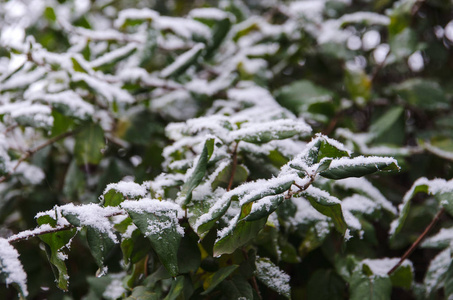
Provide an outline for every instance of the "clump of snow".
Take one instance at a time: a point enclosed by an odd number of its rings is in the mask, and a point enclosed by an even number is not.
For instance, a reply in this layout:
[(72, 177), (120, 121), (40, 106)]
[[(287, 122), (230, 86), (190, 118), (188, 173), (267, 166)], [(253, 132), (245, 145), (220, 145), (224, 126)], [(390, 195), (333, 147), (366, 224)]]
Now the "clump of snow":
[[(34, 185), (41, 183), (44, 180), (45, 176), (44, 172), (39, 167), (29, 164), (26, 162), (21, 162), (16, 169), (16, 174), (21, 174), (25, 180), (27, 182)], [(15, 161), (11, 162), (15, 164)]]
[(205, 19), (214, 20), (221, 20), (229, 18), (230, 19), (234, 18), (234, 15), (225, 11), (216, 8), (210, 7), (206, 7), (202, 8), (196, 8), (191, 10), (188, 15), (189, 16), (193, 18)]
[(115, 300), (121, 297), (126, 291), (126, 290), (123, 286), (122, 278), (127, 274), (123, 274), (121, 273), (119, 274), (110, 274), (111, 278), (112, 276), (112, 280), (110, 283), (105, 289), (104, 293), (102, 294), (103, 298), (111, 300)]
[(140, 197), (145, 197), (147, 193), (147, 190), (145, 186), (137, 184), (137, 183), (130, 181), (129, 182), (125, 181), (121, 181), (117, 183), (112, 183), (108, 184), (103, 193), (104, 195), (109, 191), (113, 189), (122, 194), (128, 197), (133, 197), (131, 198)]
[(1, 272), (6, 276), (5, 280), (7, 285), (16, 283), (22, 291), (25, 297), (28, 295), (27, 286), (27, 276), (19, 259), (19, 254), (15, 248), (4, 238), (0, 238), (0, 268)]
[[(383, 258), (379, 259), (365, 259), (361, 261), (362, 266), (364, 264), (368, 266), (370, 268), (374, 275), (382, 276), (386, 277), (389, 270), (390, 271), (400, 260), (400, 258)], [(400, 267), (405, 267), (409, 266), (413, 270), (413, 266), (411, 261), (406, 259), (401, 265)]]

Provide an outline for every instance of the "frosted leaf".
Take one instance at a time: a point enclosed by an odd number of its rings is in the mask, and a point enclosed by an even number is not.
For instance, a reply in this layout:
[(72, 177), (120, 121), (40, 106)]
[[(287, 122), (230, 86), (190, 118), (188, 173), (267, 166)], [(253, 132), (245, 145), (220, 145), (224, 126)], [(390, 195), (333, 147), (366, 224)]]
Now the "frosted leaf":
[(57, 107), (61, 106), (66, 108), (67, 114), (81, 119), (85, 119), (88, 117), (93, 115), (95, 111), (93, 105), (85, 101), (76, 93), (73, 91), (69, 90), (58, 93), (37, 95), (29, 98), (32, 99), (41, 99), (55, 105)]
[(451, 257), (451, 249), (447, 248), (441, 252), (433, 259), (432, 259), (430, 263), (424, 279), (424, 284), (426, 288), (426, 297), (437, 289), (444, 286), (445, 277), (448, 269), (451, 263), (452, 258)]
[(102, 207), (94, 203), (76, 206), (71, 203), (65, 205), (60, 207), (60, 209), (63, 215), (75, 215), (79, 221), (81, 226), (86, 226), (91, 227), (98, 231), (102, 233), (106, 233), (111, 240), (116, 243), (118, 242), (116, 235), (115, 236), (113, 226), (108, 217), (113, 215), (118, 214), (124, 213), (125, 212), (117, 207), (107, 206), (109, 207)]
[(179, 225), (178, 218), (184, 216), (184, 212), (178, 204), (166, 201), (161, 201), (154, 199), (144, 198), (137, 201), (128, 200), (121, 203), (121, 207), (125, 209), (133, 211), (137, 213), (151, 213), (157, 216), (165, 216), (170, 218), (165, 222), (152, 222), (148, 224), (148, 231), (143, 233), (146, 235), (157, 234), (163, 229), (170, 228), (175, 228), (177, 232), (182, 236), (184, 236), (184, 229)]
[(269, 260), (269, 259), (257, 257), (256, 264), (256, 268), (255, 274), (260, 281), (273, 290), (280, 294), (285, 296), (289, 298), (291, 293), (290, 280), (290, 276), (284, 272)]
[(221, 20), (229, 18), (233, 18), (235, 17), (231, 14), (225, 11), (216, 8), (210, 7), (206, 7), (202, 8), (196, 8), (191, 10), (188, 15), (189, 16), (193, 18), (205, 19), (214, 20)]
[[(388, 276), (387, 274), (400, 260), (400, 258), (382, 258), (380, 259), (365, 259), (361, 261), (361, 265), (366, 265), (370, 268), (374, 275), (382, 276), (384, 277)], [(413, 265), (411, 261), (406, 259), (401, 265), (401, 267), (410, 267), (412, 271), (413, 269)]]
[(94, 77), (84, 73), (77, 72), (72, 75), (72, 81), (84, 81), (88, 85), (95, 90), (104, 97), (107, 101), (111, 102), (115, 101), (121, 102), (130, 103), (134, 102), (134, 98), (126, 91), (117, 86), (113, 85)]
[(205, 45), (201, 43), (197, 43), (193, 48), (189, 50), (177, 57), (177, 59), (171, 64), (164, 69), (160, 73), (162, 77), (167, 77), (174, 73), (176, 70), (180, 69), (183, 65), (188, 64), (191, 59), (198, 53), (205, 48)]
[(129, 54), (137, 48), (137, 44), (135, 43), (128, 43), (126, 46), (116, 49), (101, 56), (90, 62), (89, 64), (91, 68), (97, 68), (101, 66), (106, 64), (113, 63), (114, 61), (122, 58)]
[(421, 247), (428, 248), (445, 248), (453, 244), (453, 227), (449, 227), (451, 228), (441, 228), (439, 232), (434, 235), (430, 237), (425, 239), (421, 245)]
[(17, 284), (19, 288), (25, 297), (28, 295), (27, 286), (27, 276), (19, 259), (19, 254), (15, 248), (4, 238), (0, 238), (0, 267), (1, 273), (5, 274), (6, 276), (5, 280), (7, 285), (12, 284)]

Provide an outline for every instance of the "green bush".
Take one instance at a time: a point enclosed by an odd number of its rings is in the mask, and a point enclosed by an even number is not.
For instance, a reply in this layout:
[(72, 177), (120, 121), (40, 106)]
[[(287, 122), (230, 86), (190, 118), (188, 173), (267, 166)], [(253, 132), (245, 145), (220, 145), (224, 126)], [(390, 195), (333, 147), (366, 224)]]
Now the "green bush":
[(5, 284), (0, 287), (0, 298), (57, 299), (410, 299), (445, 299), (453, 297), (453, 188), (452, 173), (453, 149), (452, 68), (453, 26), (451, 1), (424, 0), (376, 1), (254, 1), (248, 0), (198, 1), (63, 1), (38, 0), (31, 2), (12, 0), (0, 4), (0, 277)]

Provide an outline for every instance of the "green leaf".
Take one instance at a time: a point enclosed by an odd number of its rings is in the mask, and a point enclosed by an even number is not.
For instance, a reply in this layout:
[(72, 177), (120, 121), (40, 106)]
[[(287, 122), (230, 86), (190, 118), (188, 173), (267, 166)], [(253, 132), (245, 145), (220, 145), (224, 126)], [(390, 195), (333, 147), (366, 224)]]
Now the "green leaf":
[(231, 26), (232, 26), (231, 22), (229, 18), (225, 18), (217, 22), (216, 23), (213, 28), (213, 32), (211, 41), (207, 48), (206, 54), (206, 58), (210, 58), (211, 57), (217, 52), (214, 51), (218, 48), (225, 38), (230, 30)]
[(83, 165), (90, 164), (97, 165), (101, 160), (103, 156), (102, 151), (105, 147), (104, 131), (99, 125), (95, 124), (89, 126), (82, 131), (77, 134), (75, 138), (74, 154), (78, 165)]
[(329, 269), (319, 269), (313, 273), (309, 280), (307, 284), (307, 300), (340, 300), (345, 299), (346, 284), (333, 270)]
[(214, 139), (210, 138), (212, 139), (207, 139), (204, 145), (202, 152), (198, 158), (196, 166), (194, 166), (193, 170), (190, 176), (184, 184), (178, 197), (178, 203), (182, 208), (186, 208), (187, 205), (190, 201), (192, 197), (192, 192), (201, 182), (206, 172), (208, 162), (214, 150)]
[(431, 110), (446, 109), (450, 108), (450, 103), (446, 96), (444, 91), (438, 82), (432, 80), (417, 78), (412, 78), (414, 79), (409, 79), (397, 85), (394, 85), (393, 88), (394, 92), (405, 101), (410, 104), (418, 108), (422, 109)]
[[(219, 187), (227, 188), (228, 185), (230, 180), (231, 174), (233, 167), (232, 163), (229, 163), (219, 172), (217, 176), (212, 182), (211, 187), (214, 191), (217, 187), (221, 186)], [(242, 165), (237, 165), (236, 168), (233, 180), (233, 187), (246, 181), (249, 175), (249, 172), (247, 168)]]
[(255, 221), (268, 216), (277, 209), (280, 204), (285, 200), (285, 196), (283, 194), (279, 194), (279, 195), (272, 196), (268, 196), (253, 203), (251, 212), (243, 219), (246, 221)]
[(288, 190), (295, 180), (292, 175), (283, 177), (278, 177), (267, 180), (260, 180), (244, 184), (226, 193), (210, 208), (208, 212), (204, 214), (201, 222), (196, 222), (197, 227), (196, 230), (199, 236), (203, 236), (213, 227), (215, 223), (227, 210), (232, 200), (240, 200), (243, 205), (263, 198), (267, 196), (270, 196), (282, 193)]
[(371, 95), (371, 89), (372, 85), (371, 80), (367, 74), (362, 69), (350, 68), (346, 68), (345, 79), (345, 85), (352, 99), (355, 103), (359, 105), (363, 105), (370, 99)]
[(220, 270), (211, 275), (205, 280), (203, 285), (205, 289), (206, 290), (200, 294), (202, 295), (206, 295), (210, 293), (212, 291), (223, 281), (235, 271), (239, 266), (240, 265), (231, 265), (220, 269)]
[[(51, 263), (55, 278), (59, 288), (67, 292), (69, 283), (68, 280), (69, 278), (65, 261), (63, 258), (66, 255), (63, 248), (66, 246), (69, 250), (69, 245), (71, 240), (77, 232), (75, 228), (67, 230), (51, 233), (40, 235), (39, 237), (46, 245), (46, 252), (50, 263)], [(47, 224), (55, 228), (58, 222), (48, 215), (42, 215), (36, 219), (39, 226)]]
[(159, 295), (149, 290), (147, 287), (143, 286), (137, 286), (132, 290), (132, 294), (124, 300), (160, 300)]
[(267, 217), (259, 219), (255, 221), (245, 221), (245, 217), (250, 213), (251, 209), (252, 203), (248, 203), (243, 205), (241, 209), (241, 213), (239, 219), (235, 225), (231, 228), (215, 242), (214, 247), (214, 256), (220, 256), (218, 255), (233, 253), (237, 249), (256, 237), (258, 233), (263, 227), (267, 221)]
[(412, 286), (414, 277), (413, 270), (413, 268), (408, 264), (404, 265), (402, 265), (397, 268), (390, 276), (391, 281), (393, 285), (391, 286), (404, 288), (409, 290)]
[(394, 127), (396, 122), (402, 117), (404, 112), (404, 108), (399, 106), (395, 106), (397, 107), (392, 107), (389, 109), (378, 119), (371, 125), (368, 132), (374, 135), (374, 139), (380, 138), (383, 134), (387, 133), (392, 130), (392, 127)]
[[(130, 235), (123, 236), (121, 242), (121, 249), (123, 253), (123, 258), (126, 264), (130, 263), (134, 264), (138, 262), (147, 255), (151, 248), (150, 241), (146, 238), (143, 235), (138, 229), (134, 229)], [(129, 226), (134, 226), (131, 218), (127, 216), (121, 223), (115, 224), (114, 228), (122, 234), (124, 234), (129, 231)]]
[(123, 194), (113, 189), (112, 189), (103, 195), (104, 197), (104, 206), (117, 206), (122, 202), (125, 200)]
[(254, 299), (253, 289), (249, 283), (248, 283), (247, 279), (239, 275), (234, 275), (231, 279), (227, 279), (221, 282), (219, 289), (222, 293), (227, 299)]
[(104, 263), (107, 257), (112, 250), (115, 243), (107, 233), (101, 232), (92, 227), (87, 227), (87, 240), (91, 253), (95, 259), (95, 260), (101, 271), (101, 274), (104, 274), (105, 270), (104, 269)]
[(453, 295), (453, 263), (450, 263), (450, 264), (446, 273), (445, 283), (444, 285), (445, 295), (445, 299), (451, 299)]
[(73, 159), (70, 164), (65, 176), (63, 191), (64, 195), (69, 199), (80, 199), (80, 197), (86, 190), (86, 183), (84, 174), (79, 168), (77, 164), (75, 159)]
[(289, 283), (290, 277), (284, 272), (280, 270), (278, 266), (271, 262), (268, 258), (264, 258), (258, 257), (256, 263), (257, 270), (256, 270), (255, 274), (259, 281), (268, 287), (281, 295), (285, 296), (286, 298), (291, 299), (291, 288)]
[(334, 224), (337, 231), (344, 235), (346, 231), (347, 227), (342, 211), (340, 201), (336, 198), (330, 195), (325, 191), (319, 189), (311, 186), (301, 193), (302, 196), (308, 200), (315, 209), (324, 215), (330, 217)]
[(177, 204), (162, 202), (158, 200), (144, 199), (138, 201), (124, 201), (121, 205), (128, 213), (134, 223), (145, 236), (149, 239), (154, 250), (162, 263), (172, 277), (178, 275), (178, 261), (177, 254), (181, 239), (184, 231), (180, 226), (177, 218), (178, 208)]
[(44, 16), (50, 21), (55, 22), (56, 20), (56, 16), (55, 12), (53, 8), (49, 6), (50, 7), (46, 7), (44, 11)]
[(185, 279), (183, 275), (176, 277), (176, 279), (172, 281), (172, 284), (169, 292), (165, 298), (163, 299), (166, 300), (175, 300), (183, 293)]
[(351, 300), (361, 300), (365, 299), (376, 300), (382, 300), (391, 299), (391, 295), (392, 285), (390, 278), (376, 275), (368, 276), (358, 270), (353, 273), (350, 282), (350, 288), (349, 288)]
[(89, 73), (88, 70), (86, 70), (78, 60), (76, 57), (71, 57), (71, 59), (73, 66), (74, 71), (84, 73)]
[(392, 222), (390, 231), (391, 239), (394, 239), (396, 234), (400, 232), (408, 215), (411, 203), (411, 199), (420, 192), (435, 196), (440, 205), (444, 207), (451, 214), (453, 214), (453, 180), (447, 181), (443, 179), (437, 179), (429, 180), (423, 177), (416, 180), (413, 184), (411, 188), (405, 195), (403, 199), (402, 203), (400, 207), (400, 213), (398, 218)]
[(426, 296), (428, 297), (434, 293), (440, 288), (444, 286), (446, 278), (448, 275), (448, 271), (450, 267), (452, 261), (451, 254), (451, 249), (447, 248), (438, 254), (431, 260), (425, 275), (424, 282), (423, 282), (426, 289)]
[(359, 177), (377, 172), (378, 171), (398, 171), (400, 168), (397, 163), (395, 159), (390, 158), (386, 157), (375, 157), (377, 156), (367, 157), (360, 156), (353, 158), (344, 158), (332, 160), (332, 161), (328, 169), (320, 173), (321, 176), (331, 179), (341, 179), (351, 177)]
[(307, 254), (321, 246), (325, 239), (329, 234), (331, 232), (324, 230), (318, 231), (316, 224), (315, 225), (315, 226), (310, 227), (310, 228), (305, 235), (304, 239), (303, 240), (300, 244), (298, 250), (299, 254), (303, 259)]
[(333, 115), (333, 109), (316, 110), (316, 106), (323, 104), (325, 109), (327, 104), (330, 104), (333, 98), (333, 93), (325, 88), (316, 85), (312, 82), (308, 80), (298, 80), (276, 91), (276, 100), (283, 106), (289, 109), (298, 115), (301, 114), (306, 114), (311, 111), (314, 117), (318, 115), (332, 117)]

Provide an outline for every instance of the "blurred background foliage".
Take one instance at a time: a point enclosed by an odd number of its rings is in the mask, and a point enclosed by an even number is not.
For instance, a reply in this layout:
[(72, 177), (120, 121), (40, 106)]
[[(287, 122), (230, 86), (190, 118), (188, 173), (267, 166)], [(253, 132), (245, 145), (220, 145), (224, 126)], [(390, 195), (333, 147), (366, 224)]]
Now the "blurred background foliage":
[[(69, 202), (84, 203), (96, 202), (108, 183), (119, 181), (128, 176), (139, 183), (153, 179), (164, 171), (162, 150), (173, 142), (164, 134), (167, 123), (202, 116), (212, 109), (213, 100), (226, 98), (228, 89), (248, 80), (268, 90), (283, 107), (306, 120), (313, 129), (342, 141), (357, 154), (395, 156), (403, 168), (399, 174), (369, 178), (396, 207), (417, 177), (451, 179), (453, 154), (453, 20), (452, 0), (421, 0), (265, 1), (242, 0), (196, 1), (120, 1), (11, 0), (0, 3), (0, 127), (9, 158), (18, 159), (28, 149), (45, 140), (73, 130), (78, 134), (43, 149), (32, 156), (29, 163), (43, 171), (25, 169), (0, 184), (0, 236), (36, 227), (35, 214)], [(67, 266), (71, 275), (70, 292), (66, 294), (57, 289), (44, 251), (38, 251), (40, 240), (32, 239), (16, 245), (29, 278), (30, 299), (88, 299), (100, 297), (97, 291), (107, 284), (93, 276), (97, 267), (82, 239), (74, 239)], [(336, 299), (343, 299), (346, 294), (344, 281), (332, 270), (332, 251), (337, 248), (335, 237), (323, 239), (315, 251), (299, 248), (299, 254), (291, 255), (301, 243), (301, 236), (289, 236), (279, 247), (288, 247), (283, 269), (291, 276), (294, 299), (320, 299), (321, 282), (330, 282)], [(388, 243), (387, 234), (391, 220), (387, 215), (372, 222), (363, 220), (364, 239), (350, 241), (347, 250), (359, 257), (400, 256), (422, 231), (437, 212), (437, 203), (427, 196), (416, 196), (404, 227), (398, 238)], [(51, 104), (52, 125), (37, 122), (36, 113), (32, 118), (2, 109), (3, 105), (34, 98), (29, 88), (44, 76), (77, 92), (97, 111), (88, 117), (72, 116), (65, 105)], [(194, 8), (218, 7), (232, 15), (230, 21), (218, 22), (208, 18), (200, 20), (213, 31), (212, 40), (207, 42), (205, 37), (166, 24), (153, 31), (129, 19), (110, 33), (121, 11), (130, 8), (149, 8), (164, 16), (183, 17), (189, 15)], [(195, 47), (199, 42), (209, 46), (202, 60), (196, 56), (161, 80), (149, 80), (140, 74), (120, 73), (130, 65), (137, 65), (149, 74), (165, 70), (181, 54)], [(133, 102), (116, 90), (110, 96), (86, 79), (72, 76), (73, 72), (92, 74), (102, 73), (102, 78), (113, 83), (120, 77), (120, 88), (132, 96)], [(415, 282), (422, 282), (430, 261), (439, 250), (419, 249), (411, 257), (415, 271)], [(112, 59), (91, 64), (94, 73), (87, 72), (84, 61), (92, 62), (109, 52), (134, 43), (134, 37), (147, 46), (133, 47)], [(410, 299), (418, 297), (413, 291), (395, 287), (392, 296), (396, 299)], [(15, 290), (0, 286), (0, 299), (14, 298)], [(274, 169), (286, 163), (287, 158), (273, 154)], [(52, 59), (50, 53), (69, 54), (71, 65), (59, 58)], [(224, 74), (218, 88), (201, 89)], [(253, 175), (262, 166), (251, 159), (248, 165)], [(451, 217), (443, 215), (441, 225), (445, 227), (453, 223)], [(272, 176), (273, 169), (264, 169), (261, 174)], [(120, 265), (111, 264), (111, 271), (121, 271)], [(263, 45), (248, 52), (248, 44)], [(441, 299), (443, 295), (441, 291), (431, 297)], [(67, 72), (72, 78), (68, 80), (60, 72)], [(121, 256), (120, 251), (112, 256), (112, 261)], [(256, 241), (265, 248), (267, 240)], [(277, 298), (277, 294), (271, 294), (267, 299)]]

